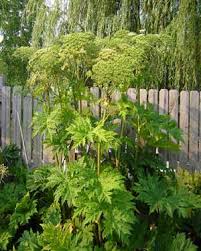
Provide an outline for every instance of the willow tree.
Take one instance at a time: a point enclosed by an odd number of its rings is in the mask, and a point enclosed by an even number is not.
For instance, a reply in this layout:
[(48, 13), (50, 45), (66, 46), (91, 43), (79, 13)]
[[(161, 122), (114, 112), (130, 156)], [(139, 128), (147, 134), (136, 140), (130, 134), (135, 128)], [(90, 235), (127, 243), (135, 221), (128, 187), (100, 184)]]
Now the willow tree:
[(119, 29), (127, 29), (131, 31), (139, 31), (140, 27), (140, 0), (110, 0), (112, 1), (104, 0), (97, 1), (91, 0), (87, 0), (81, 1), (79, 0), (69, 1), (69, 11), (68, 15), (69, 29), (74, 30), (79, 29), (83, 31), (87, 31), (89, 30), (96, 33), (98, 36), (110, 35)]
[(23, 46), (28, 46), (30, 40), (32, 29), (32, 22), (30, 21), (29, 25), (22, 24), (22, 13), (28, 0), (14, 0), (10, 1), (6, 0), (0, 0), (0, 31), (3, 36), (3, 40), (0, 45), (0, 74), (5, 74), (7, 78), (8, 83), (17, 84), (24, 82), (27, 76), (26, 73), (26, 69), (24, 64), (19, 64), (19, 62), (13, 55), (16, 48)]
[(29, 0), (25, 10), (25, 16), (28, 21), (33, 18), (35, 19), (35, 24), (33, 29), (32, 40), (34, 46), (40, 46), (41, 42), (46, 45), (51, 43), (56, 34), (65, 34), (71, 32), (83, 31), (84, 32), (90, 31), (101, 37), (111, 35), (120, 29), (126, 29), (132, 31), (137, 32), (141, 29), (140, 20), (140, 0), (98, 0), (100, 1), (92, 0), (57, 0), (53, 1), (35, 0)]
[(175, 48), (172, 54), (172, 68), (173, 72), (170, 74), (176, 86), (183, 89), (191, 88), (189, 89), (198, 88), (200, 89), (201, 85), (201, 37), (201, 12), (200, 5), (199, 1), (195, 0), (181, 0), (180, 3), (178, 13), (177, 15), (169, 27), (167, 31), (171, 34), (175, 41)]

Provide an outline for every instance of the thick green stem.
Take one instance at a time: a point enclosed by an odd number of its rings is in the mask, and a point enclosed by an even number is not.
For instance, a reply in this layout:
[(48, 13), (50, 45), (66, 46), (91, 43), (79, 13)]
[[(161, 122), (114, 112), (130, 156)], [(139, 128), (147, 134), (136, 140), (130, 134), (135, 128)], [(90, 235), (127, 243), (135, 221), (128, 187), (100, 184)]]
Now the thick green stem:
[(100, 221), (98, 223), (98, 232), (99, 244), (101, 247), (102, 241), (102, 236), (101, 232)]
[(140, 132), (140, 126), (139, 115), (137, 119), (138, 119), (137, 127), (136, 138), (135, 142), (136, 140), (135, 145), (135, 162), (137, 166), (138, 161), (139, 147), (140, 141), (139, 143), (140, 137), (139, 138)]
[(97, 145), (97, 173), (98, 177), (100, 173), (100, 166), (101, 152), (101, 145), (99, 142)]
[(56, 160), (56, 162), (59, 167), (60, 165), (59, 158), (57, 153), (55, 154)]
[[(125, 125), (125, 119), (122, 118), (121, 123), (120, 136), (120, 140), (123, 138)], [(120, 162), (121, 149), (121, 145), (117, 152), (116, 163), (116, 167), (119, 168)]]

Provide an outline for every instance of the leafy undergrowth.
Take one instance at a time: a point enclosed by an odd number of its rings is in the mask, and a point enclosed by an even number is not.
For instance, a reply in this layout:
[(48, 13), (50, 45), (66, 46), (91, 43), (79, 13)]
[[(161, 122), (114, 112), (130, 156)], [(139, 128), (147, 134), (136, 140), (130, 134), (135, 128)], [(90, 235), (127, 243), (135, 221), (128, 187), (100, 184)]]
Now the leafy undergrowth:
[[(137, 250), (191, 251), (197, 250), (201, 242), (201, 229), (199, 224), (201, 217), (200, 174), (193, 175), (183, 170), (176, 173), (170, 169), (165, 169), (165, 166), (157, 156), (153, 155), (152, 161), (152, 166), (146, 166), (149, 171), (143, 172), (139, 171), (133, 176), (128, 178), (107, 163), (101, 166), (101, 172), (97, 175), (96, 161), (86, 156), (70, 163), (67, 169), (52, 165), (45, 165), (28, 172), (25, 167), (15, 164), (15, 170), (8, 168), (8, 173), (1, 185), (0, 198), (0, 246), (1, 250), (17, 250), (21, 251), (36, 250), (53, 250), (57, 251), (66, 250)], [(140, 169), (145, 164), (139, 160)], [(158, 167), (153, 171), (153, 163)], [(22, 172), (25, 177), (22, 179)]]

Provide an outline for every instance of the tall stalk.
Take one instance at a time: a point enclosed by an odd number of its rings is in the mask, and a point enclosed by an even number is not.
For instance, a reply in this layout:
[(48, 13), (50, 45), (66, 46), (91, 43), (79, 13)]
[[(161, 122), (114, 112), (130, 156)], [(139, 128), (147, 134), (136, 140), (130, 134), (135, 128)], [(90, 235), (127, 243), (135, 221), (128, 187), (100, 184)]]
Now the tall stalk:
[[(121, 141), (124, 135), (125, 124), (125, 120), (123, 117), (121, 120), (120, 138), (120, 142)], [(117, 151), (117, 155), (116, 159), (115, 163), (116, 161), (116, 166), (118, 169), (120, 164), (120, 160), (121, 150), (122, 150), (121, 145), (120, 147)]]
[(97, 143), (97, 174), (99, 177), (100, 173), (100, 167), (101, 153), (101, 144), (99, 143)]

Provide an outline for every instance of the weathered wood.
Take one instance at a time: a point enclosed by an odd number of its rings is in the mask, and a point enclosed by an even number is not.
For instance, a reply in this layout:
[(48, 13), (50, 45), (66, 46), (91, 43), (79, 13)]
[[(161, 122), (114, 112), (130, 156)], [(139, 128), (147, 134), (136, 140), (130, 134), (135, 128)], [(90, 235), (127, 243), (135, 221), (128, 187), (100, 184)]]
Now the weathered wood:
[(93, 100), (90, 105), (90, 110), (91, 108), (92, 113), (95, 117), (99, 117), (100, 115), (100, 107), (99, 103), (100, 93), (100, 89), (97, 87), (92, 87), (90, 90), (90, 91), (92, 94)]
[(134, 102), (136, 101), (137, 96), (136, 89), (132, 88), (129, 88), (127, 92), (127, 95), (129, 99), (130, 100)]
[(0, 87), (4, 86), (5, 82), (5, 77), (1, 75), (0, 76)]
[[(189, 92), (184, 90), (180, 93), (176, 90), (171, 90), (169, 91), (164, 89), (158, 92), (158, 90), (152, 89), (148, 91), (144, 89), (139, 91), (139, 97), (134, 87), (127, 90), (127, 95), (130, 100), (134, 102), (138, 99), (146, 107), (147, 102), (152, 103), (157, 111), (161, 114), (165, 113), (169, 113), (171, 117), (175, 120), (183, 131), (183, 136), (184, 142), (180, 142), (181, 146), (181, 153), (169, 153), (165, 155), (164, 151), (160, 151), (165, 160), (169, 160), (172, 165), (176, 165), (179, 160), (180, 162), (180, 166), (193, 170), (195, 169), (201, 171), (201, 94), (196, 91)], [(12, 92), (12, 88), (3, 86), (0, 89), (0, 102), (1, 132), (1, 141), (3, 147), (11, 142), (16, 144), (22, 148), (24, 157), (30, 164), (32, 160), (35, 165), (40, 165), (41, 162), (52, 162), (53, 158), (52, 150), (44, 145), (40, 136), (37, 136), (32, 139), (32, 128), (30, 127), (32, 119), (32, 97), (29, 96), (22, 98), (19, 90), (17, 87), (13, 88), (13, 94)], [(86, 101), (82, 101), (82, 111), (86, 108), (91, 110), (94, 116), (98, 118), (101, 114), (101, 110), (99, 102), (100, 94), (99, 88), (95, 87), (90, 89), (91, 93), (95, 98), (90, 105)], [(116, 92), (112, 97), (113, 102), (117, 101), (120, 97), (120, 93)], [(128, 130), (126, 134), (133, 137), (133, 133)], [(21, 122), (22, 128), (22, 136), (21, 134), (19, 121)], [(34, 101), (34, 110), (37, 108), (36, 101)], [(104, 98), (104, 93), (102, 93), (102, 98)], [(103, 113), (104, 107), (103, 106), (102, 111)]]
[(152, 104), (154, 107), (155, 111), (158, 111), (158, 90), (154, 89), (150, 89), (148, 93), (148, 102)]
[[(42, 152), (43, 148), (42, 143), (42, 136), (40, 135), (36, 135), (38, 136), (33, 137), (33, 148), (32, 153), (33, 165), (35, 166), (39, 166), (42, 162)], [(34, 113), (37, 112), (41, 112), (41, 108), (38, 104), (38, 101), (35, 99), (33, 102), (33, 109)]]
[(2, 89), (2, 104), (1, 125), (1, 143), (3, 148), (8, 144), (10, 144), (11, 140), (11, 88), (9, 87), (3, 86)]
[(12, 101), (12, 142), (18, 146), (21, 150), (22, 145), (20, 144), (22, 143), (21, 141), (22, 119), (22, 105), (21, 88), (19, 87), (15, 87), (13, 88)]
[(112, 95), (112, 101), (115, 102), (119, 101), (121, 98), (121, 93), (119, 91), (115, 91)]
[(23, 137), (22, 141), (23, 147), (23, 156), (28, 165), (29, 163), (30, 165), (32, 158), (32, 130), (31, 126), (32, 120), (32, 99), (31, 95), (28, 95), (23, 98)]
[(85, 111), (88, 107), (88, 102), (86, 100), (83, 100), (79, 101), (79, 110), (81, 113)]
[(168, 113), (168, 107), (169, 103), (168, 98), (168, 90), (166, 89), (162, 89), (161, 91), (160, 89), (159, 96), (159, 113), (162, 114)]
[[(178, 127), (179, 111), (179, 92), (176, 90), (170, 90), (169, 93), (169, 114), (171, 118), (175, 121), (176, 121)], [(170, 163), (172, 167), (176, 168), (178, 163), (178, 153), (172, 152), (170, 154), (169, 152), (169, 157)], [(180, 142), (176, 142), (174, 143), (178, 143)]]
[(201, 91), (199, 94), (199, 156), (198, 167), (197, 167), (199, 172), (200, 170), (201, 172)]
[[(164, 89), (162, 89), (161, 91), (160, 89), (159, 96), (159, 113), (162, 114), (167, 114), (168, 112), (168, 108), (169, 102), (168, 98), (169, 98), (168, 94), (168, 90)], [(168, 155), (169, 155), (167, 151), (165, 150), (159, 150), (159, 152), (162, 157), (165, 161), (168, 161)]]
[[(134, 103), (137, 101), (137, 94), (136, 89), (132, 88), (129, 88), (127, 92), (128, 99)], [(136, 140), (136, 135), (134, 129), (130, 126), (126, 128), (128, 129), (127, 130), (126, 134), (134, 141)]]
[(140, 89), (140, 104), (144, 104), (145, 108), (147, 104), (147, 90), (145, 89)]
[(188, 139), (189, 133), (189, 92), (187, 91), (181, 91), (180, 96), (180, 114), (179, 125), (183, 132), (183, 142), (181, 142), (180, 162), (180, 166), (183, 167), (189, 168), (188, 165), (189, 156), (188, 156), (189, 138)]
[(189, 138), (189, 162), (191, 170), (193, 171), (197, 169), (199, 157), (198, 152), (198, 147), (199, 129), (199, 95), (198, 91), (191, 91), (190, 94), (190, 115)]
[(48, 163), (52, 163), (54, 162), (53, 157), (53, 153), (51, 147), (47, 146), (45, 143), (45, 134), (42, 139), (43, 145), (43, 158), (42, 163), (46, 164)]

